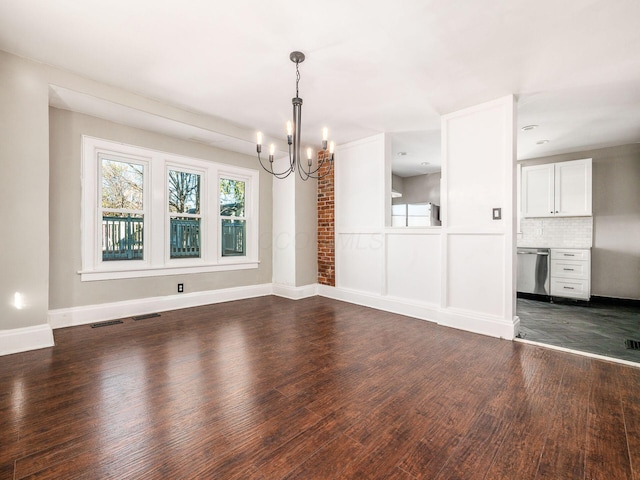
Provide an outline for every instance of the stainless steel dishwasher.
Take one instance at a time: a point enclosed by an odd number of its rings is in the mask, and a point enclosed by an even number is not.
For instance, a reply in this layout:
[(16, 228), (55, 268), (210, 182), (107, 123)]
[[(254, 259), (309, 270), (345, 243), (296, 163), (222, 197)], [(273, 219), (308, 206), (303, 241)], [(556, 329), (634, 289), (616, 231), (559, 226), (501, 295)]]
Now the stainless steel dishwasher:
[(543, 295), (550, 295), (550, 249), (546, 248), (523, 248), (521, 247), (517, 249), (517, 292), (538, 294)]

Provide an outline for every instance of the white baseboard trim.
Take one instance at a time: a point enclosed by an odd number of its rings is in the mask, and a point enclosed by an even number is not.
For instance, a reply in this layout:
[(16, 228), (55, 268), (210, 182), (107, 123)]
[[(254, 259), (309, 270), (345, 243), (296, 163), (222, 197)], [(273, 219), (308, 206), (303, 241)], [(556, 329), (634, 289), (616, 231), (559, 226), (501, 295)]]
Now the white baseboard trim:
[(509, 340), (514, 340), (517, 330), (517, 325), (513, 322), (519, 317), (514, 317), (513, 321), (506, 321), (502, 317), (490, 315), (459, 309), (448, 307), (450, 308), (442, 308), (439, 324), (450, 327), (471, 332)]
[(519, 320), (516, 316), (513, 322), (506, 322), (500, 318), (450, 308), (445, 310), (437, 305), (417, 302), (404, 299), (315, 284), (297, 287), (275, 284), (256, 285), (141, 299), (52, 310), (47, 313), (50, 327), (54, 329), (159, 312), (264, 296), (272, 294), (289, 299), (296, 300), (319, 295), (330, 298), (437, 323), (441, 325), (500, 338), (513, 339), (518, 328)]
[(155, 297), (101, 304), (52, 310), (48, 311), (48, 323), (54, 329), (87, 324), (107, 320), (130, 317), (136, 315), (141, 315), (164, 311), (186, 308), (269, 295), (273, 293), (272, 284), (262, 284), (258, 285), (247, 286), (199, 292), (186, 293), (160, 297)]
[(295, 287), (279, 284), (273, 284), (273, 294), (277, 296), (283, 297), (288, 299), (297, 300), (314, 296), (318, 295), (318, 284), (313, 284), (299, 287)]
[(318, 285), (318, 295), (330, 298), (416, 318), (433, 322), (445, 326), (499, 338), (511, 340), (513, 339), (520, 320), (516, 316), (513, 322), (505, 322), (502, 318), (449, 308), (441, 308), (437, 305), (406, 300), (394, 297), (383, 296), (341, 288)]
[(23, 352), (33, 350), (55, 346), (54, 345), (53, 333), (50, 324), (43, 324), (34, 326), (19, 328), (8, 330), (0, 331), (0, 356)]

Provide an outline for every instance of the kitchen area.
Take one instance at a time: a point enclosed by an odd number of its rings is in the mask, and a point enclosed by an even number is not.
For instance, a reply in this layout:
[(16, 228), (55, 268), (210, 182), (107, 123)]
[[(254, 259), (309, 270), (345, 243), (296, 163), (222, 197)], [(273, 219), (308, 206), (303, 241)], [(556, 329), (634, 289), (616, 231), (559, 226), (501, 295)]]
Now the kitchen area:
[(522, 340), (640, 364), (640, 351), (634, 341), (640, 340), (640, 219), (640, 196), (636, 193), (640, 178), (640, 147), (632, 145), (518, 161), (517, 311), (521, 324), (519, 336)]

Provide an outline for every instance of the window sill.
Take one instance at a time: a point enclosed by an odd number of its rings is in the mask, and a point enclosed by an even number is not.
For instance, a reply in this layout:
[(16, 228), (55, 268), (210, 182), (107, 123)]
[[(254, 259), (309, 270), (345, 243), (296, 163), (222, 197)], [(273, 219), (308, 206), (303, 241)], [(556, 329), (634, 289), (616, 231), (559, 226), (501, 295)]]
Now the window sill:
[(164, 267), (125, 268), (105, 270), (93, 270), (79, 271), (82, 282), (133, 278), (138, 278), (162, 276), (201, 273), (225, 271), (252, 269), (258, 268), (260, 262), (243, 259), (241, 262), (228, 262), (212, 265), (207, 265)]

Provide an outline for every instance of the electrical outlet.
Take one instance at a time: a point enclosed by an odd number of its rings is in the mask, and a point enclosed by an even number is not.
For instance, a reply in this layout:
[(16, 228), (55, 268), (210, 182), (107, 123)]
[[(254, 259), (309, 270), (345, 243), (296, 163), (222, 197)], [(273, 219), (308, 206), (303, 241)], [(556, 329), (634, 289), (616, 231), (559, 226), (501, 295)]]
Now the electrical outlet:
[(500, 220), (501, 218), (501, 208), (493, 208), (492, 216), (493, 220)]
[(183, 293), (184, 291), (184, 284), (180, 283), (179, 283), (177, 287), (178, 294), (179, 293)]

